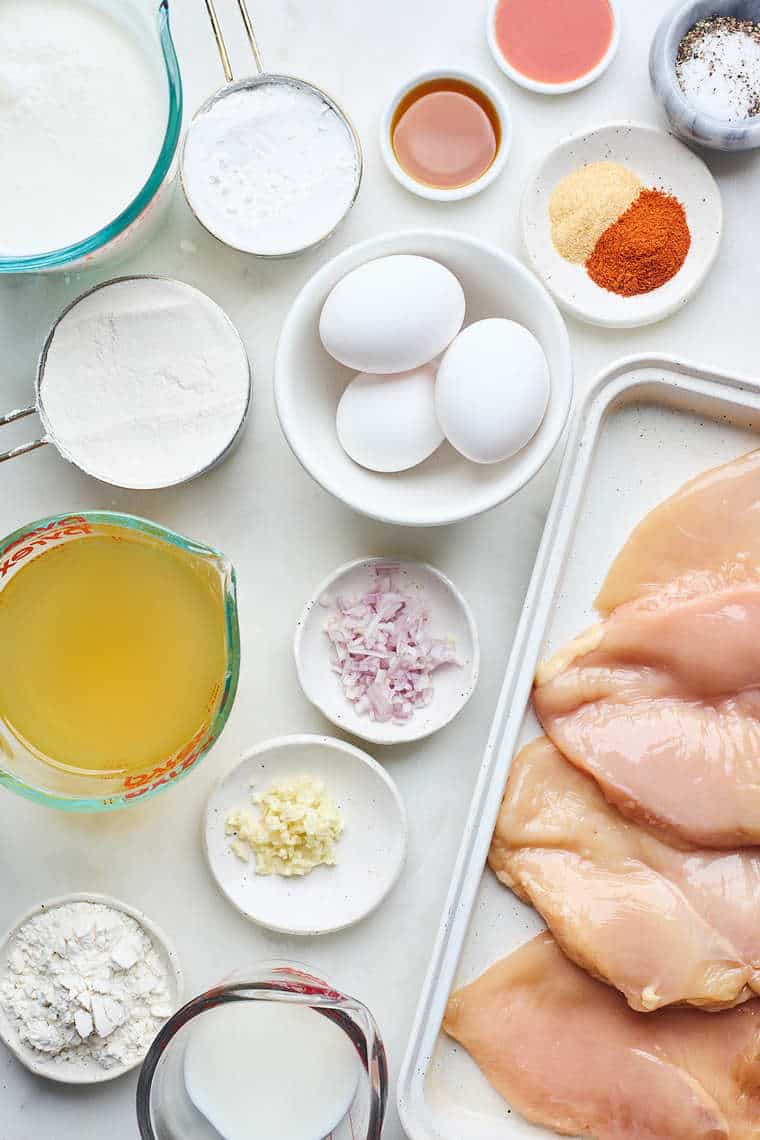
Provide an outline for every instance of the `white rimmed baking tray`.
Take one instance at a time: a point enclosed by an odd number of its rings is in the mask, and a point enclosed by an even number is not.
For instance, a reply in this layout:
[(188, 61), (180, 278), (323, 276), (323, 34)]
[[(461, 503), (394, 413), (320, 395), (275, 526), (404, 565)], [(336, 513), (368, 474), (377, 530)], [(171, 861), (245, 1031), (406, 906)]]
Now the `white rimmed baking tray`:
[(402, 1123), (411, 1140), (532, 1140), (556, 1135), (528, 1124), (492, 1090), (464, 1050), (439, 1031), (443, 1012), (451, 989), (478, 976), (490, 963), (514, 950), (544, 926), (533, 911), (515, 898), (484, 866), (509, 767), (518, 747), (538, 734), (538, 725), (528, 705), (536, 661), (594, 621), (592, 603), (606, 572), (636, 522), (691, 477), (760, 445), (760, 380), (727, 374), (668, 356), (634, 356), (615, 363), (599, 377), (575, 419), (519, 623), (428, 972), (424, 984), (398, 1086), (398, 1102)]

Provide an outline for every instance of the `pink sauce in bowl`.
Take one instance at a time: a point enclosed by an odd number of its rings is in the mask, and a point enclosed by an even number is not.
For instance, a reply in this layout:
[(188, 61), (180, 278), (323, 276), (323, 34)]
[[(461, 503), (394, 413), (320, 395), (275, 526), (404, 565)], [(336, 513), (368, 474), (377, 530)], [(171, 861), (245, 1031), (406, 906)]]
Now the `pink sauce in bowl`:
[(491, 44), (498, 61), (517, 74), (511, 76), (518, 80), (522, 77), (534, 84), (563, 87), (578, 85), (588, 76), (590, 81), (610, 51), (615, 33), (616, 23), (610, 0), (497, 0), (491, 16)]

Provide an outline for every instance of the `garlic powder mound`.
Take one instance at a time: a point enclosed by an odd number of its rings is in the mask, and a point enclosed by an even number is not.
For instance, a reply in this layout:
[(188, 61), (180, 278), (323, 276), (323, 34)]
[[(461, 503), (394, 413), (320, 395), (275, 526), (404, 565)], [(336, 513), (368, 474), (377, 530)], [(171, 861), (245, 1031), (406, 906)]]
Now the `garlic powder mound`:
[(322, 781), (306, 775), (273, 782), (265, 793), (253, 793), (252, 803), (260, 809), (258, 815), (245, 808), (231, 810), (225, 821), (225, 829), (233, 853), (247, 862), (252, 852), (255, 857), (256, 873), (262, 875), (278, 874), (287, 877), (304, 876), (320, 865), (334, 866), (336, 862), (334, 847), (343, 832), (344, 824), (339, 808), (326, 792)]
[(591, 255), (600, 237), (630, 206), (640, 193), (642, 185), (637, 176), (625, 166), (610, 162), (596, 162), (573, 171), (559, 182), (551, 194), (549, 205), (552, 241), (559, 254), (573, 263), (584, 264)]

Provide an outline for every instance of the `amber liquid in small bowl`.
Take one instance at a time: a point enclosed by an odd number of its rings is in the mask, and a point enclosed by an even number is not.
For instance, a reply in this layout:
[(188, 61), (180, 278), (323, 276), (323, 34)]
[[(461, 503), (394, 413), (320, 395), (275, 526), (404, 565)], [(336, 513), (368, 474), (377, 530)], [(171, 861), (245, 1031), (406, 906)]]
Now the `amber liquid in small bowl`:
[(474, 183), (487, 172), (498, 154), (502, 139), (501, 122), (495, 106), (483, 92), (468, 82), (454, 78), (442, 77), (421, 83), (406, 94), (399, 102), (391, 122), (391, 142), (396, 159), (406, 173), (420, 183), (438, 189), (455, 189)]

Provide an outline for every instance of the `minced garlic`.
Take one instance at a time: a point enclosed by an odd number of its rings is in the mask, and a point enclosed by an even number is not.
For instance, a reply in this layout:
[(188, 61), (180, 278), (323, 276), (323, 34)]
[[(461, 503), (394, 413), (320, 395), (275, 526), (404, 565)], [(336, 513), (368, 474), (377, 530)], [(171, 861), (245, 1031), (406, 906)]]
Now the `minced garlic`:
[(261, 809), (258, 817), (246, 808), (232, 810), (225, 820), (225, 832), (230, 838), (230, 847), (239, 858), (247, 861), (252, 851), (256, 861), (256, 873), (261, 875), (304, 876), (320, 865), (335, 866), (334, 845), (342, 834), (344, 822), (337, 805), (326, 793), (322, 781), (305, 775), (273, 782), (266, 792), (252, 794), (252, 803)]

